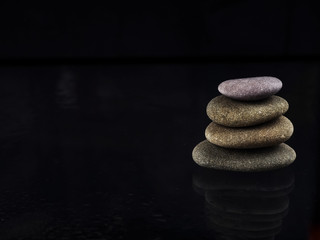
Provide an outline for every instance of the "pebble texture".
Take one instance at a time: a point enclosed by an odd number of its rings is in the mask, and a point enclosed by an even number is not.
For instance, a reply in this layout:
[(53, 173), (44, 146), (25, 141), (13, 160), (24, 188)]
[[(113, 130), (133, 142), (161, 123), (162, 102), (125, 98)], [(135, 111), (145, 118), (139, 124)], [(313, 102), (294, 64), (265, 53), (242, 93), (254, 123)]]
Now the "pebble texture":
[(286, 144), (284, 143), (277, 145), (277, 146), (259, 149), (228, 149), (219, 147), (206, 140), (200, 143), (193, 149), (192, 156), (194, 161), (199, 165), (203, 167), (219, 169), (223, 170), (238, 171), (248, 172), (255, 171), (262, 171), (281, 168), (291, 164), (295, 160), (296, 154), (294, 150)]
[(282, 82), (278, 79), (274, 77), (264, 76), (263, 77), (259, 77), (245, 78), (229, 80), (222, 82), (218, 87), (219, 92), (224, 95), (230, 98), (238, 100), (247, 101), (251, 101), (263, 99), (273, 95), (280, 91), (282, 87)]
[(288, 102), (284, 99), (278, 96), (272, 96), (263, 100), (249, 102), (237, 101), (221, 95), (214, 98), (208, 103), (206, 111), (209, 118), (214, 122), (224, 126), (233, 127), (246, 127), (255, 125), (263, 123), (271, 120), (278, 117), (287, 112), (289, 106)]
[(205, 131), (206, 139), (212, 143), (221, 147), (241, 149), (256, 148), (266, 147), (276, 145), (282, 143), (286, 141), (292, 136), (293, 132), (293, 126), (290, 120), (284, 116), (280, 116), (280, 117), (273, 120), (257, 126), (242, 128), (235, 128), (225, 127), (211, 122)]

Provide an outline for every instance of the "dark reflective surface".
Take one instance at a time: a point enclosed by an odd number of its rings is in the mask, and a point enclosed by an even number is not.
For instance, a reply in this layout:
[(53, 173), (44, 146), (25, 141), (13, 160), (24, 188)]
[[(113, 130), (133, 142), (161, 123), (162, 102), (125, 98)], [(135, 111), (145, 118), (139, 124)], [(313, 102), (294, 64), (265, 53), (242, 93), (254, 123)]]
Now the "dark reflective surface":
[(205, 210), (207, 217), (207, 224), (215, 233), (217, 239), (273, 239), (281, 230), (282, 222), (289, 210), (289, 193), (294, 189), (294, 177), (291, 167), (281, 169), (267, 172), (253, 173), (242, 173), (226, 171), (210, 170), (202, 168), (197, 169), (193, 176), (193, 185), (196, 191), (205, 197)]
[[(316, 63), (280, 63), (181, 64), (173, 65), (54, 66), (4, 67), (0, 68), (0, 196), (0, 239), (224, 239), (232, 239), (236, 237), (249, 237), (248, 233), (264, 233), (260, 235), (249, 235), (254, 239), (315, 239), (319, 226), (317, 191), (318, 153), (319, 91), (320, 65)], [(217, 84), (230, 78), (269, 75), (279, 77), (285, 85), (279, 94), (289, 102), (290, 108), (286, 115), (293, 123), (296, 129), (293, 136), (287, 143), (297, 151), (297, 159), (291, 167), (292, 174), (283, 173), (276, 175), (266, 173), (257, 178), (240, 177), (236, 182), (233, 174), (213, 174), (213, 182), (203, 173), (197, 173), (199, 167), (192, 161), (191, 152), (194, 146), (204, 139), (204, 130), (209, 121), (205, 113), (206, 104), (214, 97), (218, 95)], [(259, 215), (272, 215), (271, 219), (263, 218), (268, 223), (264, 224)], [(194, 187), (206, 195), (202, 196), (194, 192)], [(194, 179), (200, 179), (201, 184), (195, 186)], [(258, 220), (252, 219), (252, 215), (258, 215)]]

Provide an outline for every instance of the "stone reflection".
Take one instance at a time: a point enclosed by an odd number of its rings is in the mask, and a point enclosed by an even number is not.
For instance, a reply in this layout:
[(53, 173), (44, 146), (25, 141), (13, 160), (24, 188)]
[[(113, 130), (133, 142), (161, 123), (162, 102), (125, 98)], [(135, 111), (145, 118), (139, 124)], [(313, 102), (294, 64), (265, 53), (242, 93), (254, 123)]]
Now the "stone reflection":
[(216, 239), (233, 240), (247, 239), (272, 240), (281, 230), (282, 222), (288, 212), (289, 206), (289, 193), (294, 189), (294, 175), (290, 167), (280, 169), (267, 172), (259, 172), (252, 173), (234, 172), (202, 168), (198, 168), (193, 175), (193, 186), (195, 191), (205, 197), (205, 209), (208, 228), (213, 229)]

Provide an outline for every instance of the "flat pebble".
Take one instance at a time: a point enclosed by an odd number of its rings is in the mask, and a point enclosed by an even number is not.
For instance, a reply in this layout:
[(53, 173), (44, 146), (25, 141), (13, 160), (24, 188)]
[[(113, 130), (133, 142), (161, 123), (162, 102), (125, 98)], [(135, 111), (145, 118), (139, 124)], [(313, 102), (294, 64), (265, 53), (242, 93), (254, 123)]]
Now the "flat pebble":
[(235, 128), (225, 127), (212, 122), (209, 125), (206, 129), (205, 132), (206, 139), (212, 143), (221, 147), (230, 148), (242, 149), (257, 148), (266, 147), (276, 145), (286, 141), (292, 136), (293, 132), (293, 126), (290, 120), (284, 116), (280, 116), (280, 117), (268, 122), (258, 125), (250, 127), (239, 128)]
[(281, 168), (289, 165), (296, 159), (296, 154), (294, 150), (286, 144), (284, 143), (272, 147), (257, 149), (228, 149), (217, 146), (213, 144), (206, 140), (205, 140), (200, 143), (193, 149), (192, 156), (194, 161), (199, 165), (203, 167), (225, 170), (236, 171), (248, 172), (257, 171), (262, 171)]
[(251, 101), (263, 99), (273, 95), (280, 91), (282, 87), (282, 82), (278, 79), (274, 77), (266, 76), (256, 77), (236, 79), (228, 80), (221, 83), (218, 87), (219, 92), (224, 95), (230, 98), (243, 101)]
[(272, 96), (268, 98), (258, 101), (249, 102), (237, 101), (221, 95), (212, 99), (208, 104), (206, 109), (208, 117), (214, 122), (224, 126), (233, 127), (244, 127), (251, 126), (263, 123), (269, 121), (282, 115), (287, 112), (289, 106), (288, 102), (284, 99), (278, 96)]

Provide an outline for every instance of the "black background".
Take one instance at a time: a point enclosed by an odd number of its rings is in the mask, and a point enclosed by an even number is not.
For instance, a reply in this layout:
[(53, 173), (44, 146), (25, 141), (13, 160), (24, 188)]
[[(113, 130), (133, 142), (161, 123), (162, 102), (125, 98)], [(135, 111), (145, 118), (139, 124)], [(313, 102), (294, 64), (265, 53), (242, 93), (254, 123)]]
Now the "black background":
[(276, 239), (320, 239), (315, 236), (319, 229), (317, 185), (318, 163), (320, 50), (319, 5), (318, 1), (204, 1), (191, 3), (166, 1), (156, 2), (134, 2), (114, 1), (106, 4), (54, 2), (33, 5), (29, 2), (1, 1), (0, 74), (0, 239), (131, 239), (135, 237), (142, 239), (214, 239), (214, 235), (206, 223), (203, 197), (196, 194), (192, 187), (192, 177), (199, 168), (192, 160), (191, 151), (196, 144), (204, 139), (204, 129), (210, 122), (205, 113), (206, 104), (218, 94), (217, 87), (220, 82), (234, 78), (271, 75), (283, 80), (283, 89), (278, 93), (289, 102), (290, 108), (286, 115), (295, 125), (295, 133), (287, 143), (297, 151), (297, 160), (291, 167), (295, 175), (295, 188), (290, 194), (289, 212)]
[(241, 0), (214, 0), (212, 1), (187, 2), (169, 1), (109, 1), (102, 4), (96, 3), (61, 1), (53, 1), (34, 4), (30, 2), (20, 1), (1, 1), (1, 36), (0, 45), (1, 59), (37, 59), (68, 58), (77, 59), (108, 58), (176, 57), (223, 56), (277, 56), (320, 55), (319, 39), (319, 2), (315, 0), (299, 1), (279, 1), (275, 0), (263, 1)]

